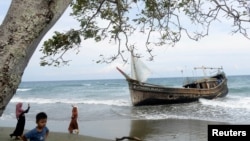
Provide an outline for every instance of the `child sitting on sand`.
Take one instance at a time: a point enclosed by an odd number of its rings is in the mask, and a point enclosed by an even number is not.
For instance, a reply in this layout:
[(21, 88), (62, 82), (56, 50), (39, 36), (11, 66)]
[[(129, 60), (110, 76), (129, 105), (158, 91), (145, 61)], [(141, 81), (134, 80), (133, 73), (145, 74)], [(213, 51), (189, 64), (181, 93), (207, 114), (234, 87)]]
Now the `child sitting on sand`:
[(47, 117), (46, 113), (42, 112), (41, 112), (36, 115), (36, 124), (37, 124), (36, 128), (33, 129), (26, 133), (21, 137), (23, 141), (27, 141), (29, 138), (29, 141), (45, 141), (49, 133), (49, 130), (46, 126), (47, 121)]

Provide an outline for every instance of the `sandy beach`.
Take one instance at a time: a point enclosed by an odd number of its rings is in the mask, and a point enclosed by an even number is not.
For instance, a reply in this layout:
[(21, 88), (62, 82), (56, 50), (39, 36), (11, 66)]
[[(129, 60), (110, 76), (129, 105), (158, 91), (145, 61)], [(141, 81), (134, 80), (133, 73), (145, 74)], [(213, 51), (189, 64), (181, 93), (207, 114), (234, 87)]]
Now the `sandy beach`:
[[(169, 141), (207, 141), (207, 125), (216, 124), (228, 124), (226, 123), (216, 122), (197, 120), (173, 119), (165, 119), (163, 120), (117, 120), (103, 121), (83, 122), (84, 125), (80, 131), (79, 135), (70, 134), (65, 132), (60, 132), (56, 131), (55, 125), (51, 124), (47, 126), (50, 128), (50, 133), (47, 141), (80, 141), (78, 140), (85, 141), (115, 141), (115, 139), (125, 136), (134, 136), (139, 138), (145, 141), (164, 141), (168, 140)], [(4, 127), (0, 126), (0, 141), (7, 141), (11, 140), (9, 134), (15, 129), (12, 127)]]
[[(78, 140), (85, 141), (111, 141), (109, 140), (96, 138), (94, 137), (85, 136), (81, 135), (76, 135), (63, 133), (55, 132), (51, 131), (47, 140), (48, 141), (80, 141)], [(0, 127), (0, 140), (3, 141), (10, 141), (14, 140), (14, 136), (13, 138), (12, 140), (9, 136), (9, 133), (13, 131), (14, 128), (6, 127)]]

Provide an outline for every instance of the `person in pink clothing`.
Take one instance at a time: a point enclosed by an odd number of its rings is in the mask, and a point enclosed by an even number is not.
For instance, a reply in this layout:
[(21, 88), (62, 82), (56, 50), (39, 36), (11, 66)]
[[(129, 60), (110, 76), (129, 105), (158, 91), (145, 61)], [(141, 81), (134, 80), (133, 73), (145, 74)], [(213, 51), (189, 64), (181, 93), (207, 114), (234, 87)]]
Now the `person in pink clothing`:
[(30, 108), (30, 106), (28, 103), (28, 108), (25, 110), (22, 109), (22, 102), (21, 104), (20, 102), (16, 104), (16, 114), (17, 122), (16, 127), (13, 133), (11, 134), (10, 135), (11, 139), (14, 135), (16, 138), (17, 139), (23, 134), (25, 123), (25, 113), (28, 113)]

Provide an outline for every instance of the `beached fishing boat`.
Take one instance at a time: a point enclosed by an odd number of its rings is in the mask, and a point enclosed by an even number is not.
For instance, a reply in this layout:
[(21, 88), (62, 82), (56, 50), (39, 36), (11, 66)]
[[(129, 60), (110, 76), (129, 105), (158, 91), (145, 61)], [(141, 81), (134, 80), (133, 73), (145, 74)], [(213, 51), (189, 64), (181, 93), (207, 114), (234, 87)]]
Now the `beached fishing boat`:
[(206, 76), (195, 79), (186, 83), (182, 86), (178, 88), (174, 87), (169, 87), (158, 85), (147, 83), (145, 82), (150, 74), (149, 70), (139, 59), (134, 57), (131, 61), (131, 76), (127, 75), (127, 74), (117, 67), (117, 70), (125, 77), (129, 87), (132, 104), (135, 106), (146, 105), (160, 105), (165, 104), (184, 103), (196, 101), (200, 98), (213, 99), (219, 97), (224, 97), (228, 94), (227, 79), (226, 75), (221, 68), (214, 68), (206, 67), (194, 68), (197, 69), (203, 69), (205, 72), (205, 69), (216, 69), (218, 70), (216, 74), (211, 76)]

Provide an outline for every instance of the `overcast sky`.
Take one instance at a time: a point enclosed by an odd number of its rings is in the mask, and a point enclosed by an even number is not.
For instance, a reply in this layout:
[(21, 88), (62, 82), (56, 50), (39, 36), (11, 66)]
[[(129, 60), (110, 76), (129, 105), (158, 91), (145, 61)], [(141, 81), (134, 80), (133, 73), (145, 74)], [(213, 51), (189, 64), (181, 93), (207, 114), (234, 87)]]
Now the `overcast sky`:
[[(227, 75), (250, 75), (250, 40), (248, 40), (239, 34), (231, 35), (229, 25), (221, 24), (216, 24), (210, 28), (209, 36), (197, 42), (191, 40), (184, 37), (175, 47), (166, 46), (162, 47), (158, 47), (154, 50), (153, 54), (157, 55), (153, 62), (148, 62), (146, 57), (141, 60), (151, 69), (152, 73), (151, 77), (179, 77), (191, 75), (193, 74), (193, 67), (205, 66), (210, 67), (222, 67)], [(76, 52), (72, 51), (64, 58), (72, 60), (69, 66), (65, 66), (57, 68), (53, 67), (43, 67), (39, 66), (40, 58), (42, 55), (39, 51), (43, 41), (51, 37), (54, 31), (60, 31), (62, 32), (72, 28), (78, 28), (78, 22), (69, 16), (70, 10), (69, 8), (61, 18), (47, 34), (37, 48), (26, 69), (23, 76), (23, 81), (72, 80), (106, 79), (123, 78), (122, 75), (115, 69), (116, 65), (123, 69), (128, 73), (130, 68), (129, 65), (122, 65), (121, 61), (117, 61), (111, 64), (97, 64), (92, 60), (97, 60), (100, 54), (108, 54), (115, 51), (116, 44), (109, 44), (106, 42), (96, 43), (93, 41), (84, 41), (81, 46), (81, 52), (76, 56)], [(0, 0), (0, 23), (2, 22), (9, 6), (10, 0)], [(144, 52), (145, 48), (143, 48), (144, 42), (144, 37), (135, 35), (135, 44), (143, 47), (140, 47), (139, 51)], [(185, 73), (180, 73), (182, 69)]]

